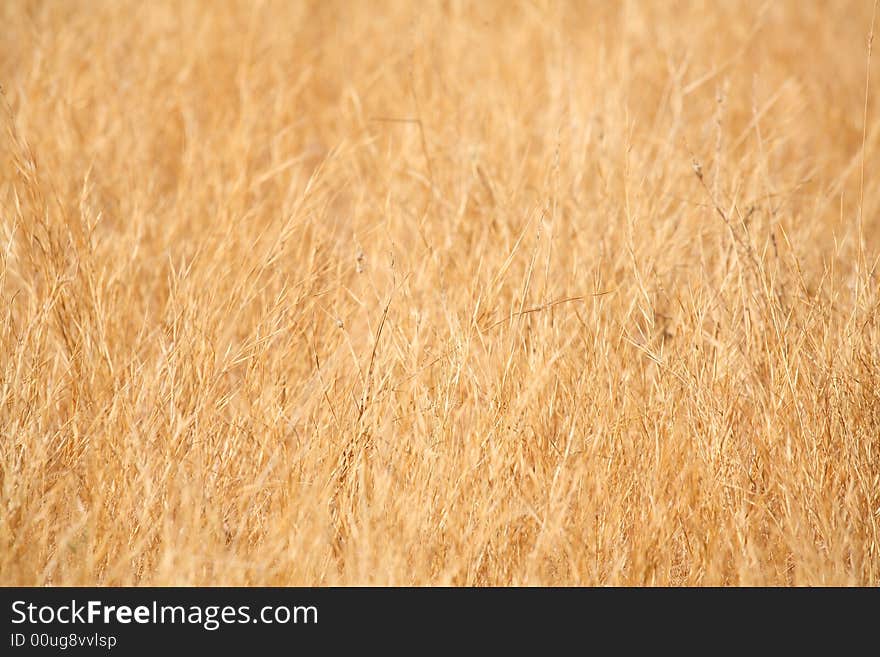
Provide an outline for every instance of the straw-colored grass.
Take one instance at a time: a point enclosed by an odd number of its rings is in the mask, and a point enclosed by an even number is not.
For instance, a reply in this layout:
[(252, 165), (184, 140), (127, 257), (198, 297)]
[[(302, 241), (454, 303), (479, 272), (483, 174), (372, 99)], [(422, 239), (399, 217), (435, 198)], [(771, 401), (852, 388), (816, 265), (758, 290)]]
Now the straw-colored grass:
[(872, 0), (818, 2), (332, 2), (12, 0), (0, 3), (0, 144), (0, 583), (8, 585), (653, 584), (880, 584), (880, 67), (869, 51)]

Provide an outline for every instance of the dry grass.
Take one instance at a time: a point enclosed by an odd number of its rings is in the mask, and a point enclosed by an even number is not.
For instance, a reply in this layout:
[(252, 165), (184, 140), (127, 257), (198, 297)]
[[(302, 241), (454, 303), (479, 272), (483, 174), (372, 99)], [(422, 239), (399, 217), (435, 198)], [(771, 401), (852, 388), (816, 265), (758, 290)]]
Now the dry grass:
[(867, 50), (872, 2), (733, 2), (419, 3), (22, 1), (0, 2), (0, 81), (4, 89), (0, 169), (0, 584), (863, 584), (880, 584), (880, 298), (876, 268), (880, 242), (880, 69)]

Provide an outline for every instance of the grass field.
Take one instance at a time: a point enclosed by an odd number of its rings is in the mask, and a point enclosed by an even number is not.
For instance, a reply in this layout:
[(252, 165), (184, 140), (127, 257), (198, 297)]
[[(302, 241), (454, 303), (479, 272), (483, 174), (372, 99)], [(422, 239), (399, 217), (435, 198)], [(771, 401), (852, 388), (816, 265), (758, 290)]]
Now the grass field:
[(870, 54), (873, 1), (673, 2), (165, 2), (12, 0), (0, 3), (0, 500), (0, 584), (11, 585), (408, 585), (879, 585), (880, 570), (880, 56)]

